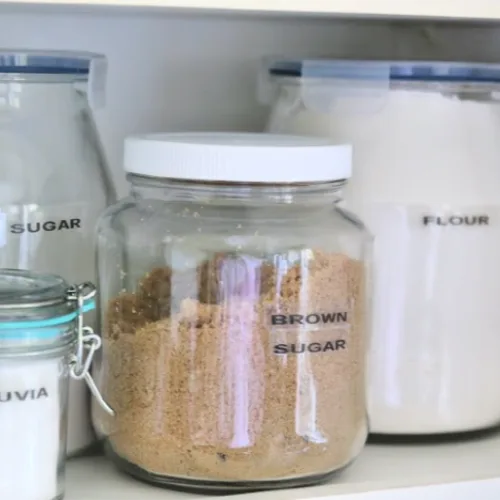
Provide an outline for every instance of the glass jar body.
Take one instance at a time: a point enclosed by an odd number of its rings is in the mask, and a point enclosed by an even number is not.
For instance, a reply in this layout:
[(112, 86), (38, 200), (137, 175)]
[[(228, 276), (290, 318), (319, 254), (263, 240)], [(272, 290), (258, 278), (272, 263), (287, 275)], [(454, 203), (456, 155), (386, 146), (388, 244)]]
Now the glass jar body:
[(0, 451), (0, 458), (2, 462), (2, 481), (0, 481), (0, 498), (32, 499), (39, 498), (54, 500), (63, 498), (67, 434), (70, 354), (74, 353), (74, 343), (63, 349), (48, 353), (32, 351), (21, 354), (9, 354), (7, 349), (0, 349), (0, 400), (2, 404), (0, 415), (0, 437), (2, 444)]
[[(45, 273), (56, 273), (72, 283), (95, 280), (94, 228), (99, 214), (114, 197), (105, 161), (84, 88), (86, 81), (72, 75), (23, 75), (0, 74), (0, 267), (28, 269)], [(94, 438), (90, 423), (87, 391), (83, 382), (71, 381), (68, 446), (68, 453), (78, 452), (90, 444)]]
[[(352, 144), (355, 150), (353, 176), (345, 192), (346, 206), (360, 215), (374, 236), (375, 285), (373, 307), (374, 330), (369, 359), (369, 411), (371, 432), (385, 434), (433, 434), (465, 432), (496, 426), (500, 420), (500, 394), (489, 381), (500, 377), (500, 367), (493, 354), (500, 349), (500, 338), (495, 325), (500, 321), (496, 298), (500, 292), (500, 285), (495, 278), (500, 272), (500, 264), (495, 250), (500, 242), (500, 206), (498, 202), (500, 149), (500, 108), (497, 101), (499, 83), (388, 82), (385, 90), (356, 92), (351, 85), (349, 96), (334, 82), (323, 79), (322, 84), (297, 78), (278, 79), (280, 91), (269, 121), (269, 130), (273, 132), (317, 135)], [(463, 381), (463, 366), (469, 366), (468, 384)], [(472, 324), (476, 343), (468, 348)], [(323, 101), (313, 100), (311, 94), (329, 98)]]
[(108, 209), (98, 225), (98, 261), (104, 348), (94, 374), (105, 399), (116, 413), (110, 418), (94, 402), (93, 417), (97, 432), (106, 437), (108, 452), (124, 469), (149, 481), (193, 488), (228, 490), (247, 490), (318, 482), (349, 463), (358, 453), (366, 440), (365, 379), (366, 312), (368, 308), (366, 270), (371, 240), (358, 220), (334, 206), (331, 190), (292, 189), (186, 183), (134, 178), (133, 196)]

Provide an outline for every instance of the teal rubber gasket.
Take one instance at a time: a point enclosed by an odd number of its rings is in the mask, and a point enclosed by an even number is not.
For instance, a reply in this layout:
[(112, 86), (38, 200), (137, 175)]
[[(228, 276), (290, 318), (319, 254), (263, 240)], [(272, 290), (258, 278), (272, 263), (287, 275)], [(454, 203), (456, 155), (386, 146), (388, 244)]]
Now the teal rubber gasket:
[[(13, 322), (0, 322), (0, 338), (7, 338), (1, 331), (4, 330), (10, 330), (8, 331), (23, 329), (23, 330), (44, 328), (49, 327), (66, 324), (77, 318), (79, 311), (74, 311), (74, 312), (61, 316), (44, 320)], [(84, 313), (95, 309), (95, 300), (92, 299), (84, 304), (81, 310)], [(43, 335), (43, 332), (41, 332), (40, 339), (50, 335)], [(26, 334), (21, 335), (17, 334), (18, 338), (22, 338)]]
[(4, 331), (0, 332), (0, 341), (18, 341), (22, 340), (26, 341), (41, 340), (47, 340), (62, 337), (61, 332), (62, 332), (62, 328), (49, 328), (39, 329), (40, 328), (32, 330), (15, 331)]

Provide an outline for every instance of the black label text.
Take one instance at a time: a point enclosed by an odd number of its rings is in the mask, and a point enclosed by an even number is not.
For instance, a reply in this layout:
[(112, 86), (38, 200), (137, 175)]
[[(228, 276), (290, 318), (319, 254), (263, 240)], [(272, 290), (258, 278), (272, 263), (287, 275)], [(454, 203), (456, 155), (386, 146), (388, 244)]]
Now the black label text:
[(6, 403), (12, 401), (19, 401), (21, 402), (29, 400), (37, 400), (43, 398), (47, 398), (48, 394), (47, 389), (43, 387), (39, 389), (31, 389), (23, 391), (0, 391), (0, 403)]
[(444, 226), (480, 226), (489, 225), (489, 215), (461, 215), (443, 216), (425, 215), (422, 220), (425, 226), (431, 225)]
[(295, 314), (287, 315), (277, 314), (271, 315), (271, 323), (273, 326), (296, 325), (310, 325), (336, 323), (345, 323), (348, 319), (348, 312), (332, 312), (330, 313), (313, 313), (305, 315)]
[(347, 342), (344, 340), (338, 339), (340, 340), (328, 341), (322, 343), (318, 342), (304, 343), (278, 344), (273, 346), (273, 350), (274, 354), (296, 354), (309, 353), (313, 354), (322, 352), (335, 351), (346, 349)]
[(73, 218), (71, 219), (65, 219), (56, 221), (34, 222), (30, 222), (26, 224), (20, 223), (13, 224), (9, 227), (12, 234), (35, 233), (42, 231), (48, 232), (66, 230), (77, 229), (81, 228), (81, 218)]

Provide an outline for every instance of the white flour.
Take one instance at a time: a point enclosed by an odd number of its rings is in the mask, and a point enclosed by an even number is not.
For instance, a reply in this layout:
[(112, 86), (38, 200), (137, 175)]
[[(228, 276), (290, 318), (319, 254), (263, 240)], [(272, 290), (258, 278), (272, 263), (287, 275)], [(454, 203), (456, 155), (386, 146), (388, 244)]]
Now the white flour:
[[(369, 379), (369, 407), (372, 432), (409, 434), (440, 433), (478, 429), (500, 423), (500, 392), (496, 384), (500, 377), (500, 305), (500, 106), (487, 102), (467, 101), (423, 91), (393, 90), (377, 110), (364, 113), (358, 102), (356, 112), (348, 113), (347, 97), (327, 115), (301, 107), (300, 88), (290, 83), (276, 104), (270, 123), (271, 131), (330, 136), (341, 143), (351, 143), (354, 147), (354, 172), (345, 194), (346, 204), (364, 220), (376, 237), (375, 260), (374, 330), (371, 345)], [(456, 215), (469, 216), (468, 220), (455, 218), (447, 225), (441, 225)]]

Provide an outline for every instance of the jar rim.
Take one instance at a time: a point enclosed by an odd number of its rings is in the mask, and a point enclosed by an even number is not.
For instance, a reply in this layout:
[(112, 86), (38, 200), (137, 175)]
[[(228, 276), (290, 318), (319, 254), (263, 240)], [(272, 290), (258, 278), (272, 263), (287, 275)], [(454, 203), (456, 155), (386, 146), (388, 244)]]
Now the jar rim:
[(14, 349), (23, 351), (44, 350), (67, 344), (76, 336), (76, 320), (82, 314), (95, 308), (95, 287), (88, 282), (77, 286), (70, 287), (64, 279), (56, 275), (38, 273), (26, 270), (10, 269), (0, 269), (0, 352)]
[(0, 269), (0, 314), (4, 311), (14, 309), (29, 309), (59, 305), (67, 301), (67, 292), (69, 285), (64, 279), (59, 276), (51, 274), (42, 274), (27, 270), (9, 269)]

